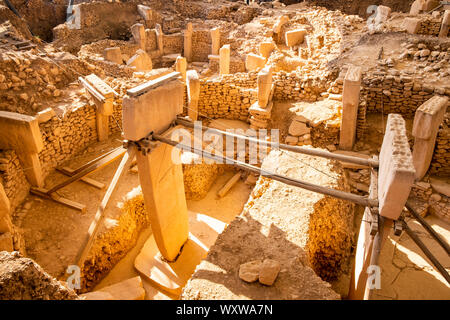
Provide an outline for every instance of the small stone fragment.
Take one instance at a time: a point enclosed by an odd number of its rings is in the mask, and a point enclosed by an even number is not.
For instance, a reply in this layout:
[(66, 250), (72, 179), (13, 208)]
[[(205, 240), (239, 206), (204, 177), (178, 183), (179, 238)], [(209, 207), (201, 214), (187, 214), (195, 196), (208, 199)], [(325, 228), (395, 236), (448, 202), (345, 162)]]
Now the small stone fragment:
[(249, 283), (257, 281), (259, 277), (259, 272), (261, 264), (261, 260), (255, 260), (240, 265), (239, 272), (239, 278)]
[(265, 285), (272, 286), (275, 281), (277, 277), (280, 270), (280, 264), (278, 261), (270, 259), (265, 259), (261, 265), (260, 267), (259, 274), (259, 282)]

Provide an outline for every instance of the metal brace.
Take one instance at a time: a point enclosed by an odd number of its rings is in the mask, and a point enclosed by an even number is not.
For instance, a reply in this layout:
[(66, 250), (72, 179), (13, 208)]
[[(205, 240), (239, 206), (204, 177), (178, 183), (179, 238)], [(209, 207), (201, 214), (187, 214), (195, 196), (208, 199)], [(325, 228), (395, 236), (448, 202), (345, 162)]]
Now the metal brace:
[(156, 140), (155, 142), (152, 137), (153, 132), (151, 132), (148, 136), (141, 139), (137, 141), (133, 141), (125, 140), (123, 142), (123, 147), (128, 149), (131, 145), (136, 146), (138, 152), (142, 152), (144, 156), (151, 152), (151, 150), (155, 148), (156, 144)]
[(399, 219), (394, 221), (394, 235), (396, 236), (400, 236), (402, 233), (404, 228), (403, 226), (404, 222), (403, 219)]
[(370, 233), (371, 236), (375, 236), (379, 231), (379, 215), (378, 208), (374, 207), (369, 207), (369, 210), (371, 214)]

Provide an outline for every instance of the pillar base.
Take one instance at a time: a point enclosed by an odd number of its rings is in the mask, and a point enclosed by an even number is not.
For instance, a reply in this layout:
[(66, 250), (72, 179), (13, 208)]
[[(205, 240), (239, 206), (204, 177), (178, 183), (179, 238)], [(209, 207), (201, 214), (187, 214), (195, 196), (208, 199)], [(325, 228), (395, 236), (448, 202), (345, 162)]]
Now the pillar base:
[(147, 241), (135, 261), (134, 266), (138, 272), (151, 282), (152, 285), (158, 289), (169, 293), (173, 295), (179, 296), (182, 289), (189, 279), (195, 270), (196, 266), (206, 257), (207, 251), (197, 238), (190, 234), (188, 239), (184, 245), (178, 258), (173, 262), (167, 262), (160, 254), (153, 235)]

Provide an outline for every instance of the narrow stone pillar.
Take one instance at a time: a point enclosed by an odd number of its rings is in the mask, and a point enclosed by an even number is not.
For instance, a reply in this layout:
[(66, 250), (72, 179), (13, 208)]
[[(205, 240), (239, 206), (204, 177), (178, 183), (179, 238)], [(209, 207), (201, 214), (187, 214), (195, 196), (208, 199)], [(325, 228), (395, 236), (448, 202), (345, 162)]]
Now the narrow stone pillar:
[(192, 61), (192, 38), (193, 30), (192, 23), (189, 22), (186, 27), (186, 29), (184, 35), (184, 55), (189, 63), (190, 62)]
[(163, 38), (164, 36), (161, 25), (160, 24), (156, 24), (155, 27), (157, 42), (157, 48), (160, 53), (160, 55), (163, 55), (164, 53), (164, 40)]
[(0, 141), (0, 149), (13, 149), (15, 150), (20, 161), (24, 172), (31, 185), (37, 187), (42, 187), (44, 182), (43, 176), (38, 154), (43, 148), (43, 142), (37, 118), (25, 115), (4, 111), (0, 111)]
[(200, 81), (197, 72), (194, 70), (189, 70), (187, 73), (187, 83), (188, 105), (188, 109), (187, 113), (192, 121), (196, 121), (198, 118), (198, 104), (200, 92)]
[(280, 43), (283, 39), (282, 33), (282, 29), (283, 25), (289, 21), (289, 17), (285, 15), (284, 15), (280, 17), (273, 27), (274, 39), (276, 43)]
[(404, 119), (398, 114), (389, 114), (387, 122), (386, 131), (383, 140), (382, 146), (380, 151), (378, 185), (379, 214), (387, 219), (397, 220), (401, 213), (408, 197), (415, 177), (415, 171), (413, 163), (413, 159), (406, 134), (406, 128)]
[(230, 45), (228, 44), (223, 46), (222, 47), (219, 51), (220, 58), (219, 63), (219, 73), (220, 75), (225, 74), (229, 74), (230, 72)]
[(189, 232), (188, 227), (188, 213), (184, 190), (183, 175), (181, 161), (172, 157), (179, 157), (180, 151), (166, 144), (157, 144), (156, 148), (152, 148), (151, 152), (145, 155), (139, 151), (136, 156), (139, 172), (139, 178), (147, 210), (149, 213), (150, 223), (154, 237), (162, 256), (169, 261), (174, 261), (180, 253), (182, 247), (187, 240)]
[(0, 234), (8, 232), (11, 232), (12, 228), (12, 226), (10, 216), (10, 202), (6, 194), (2, 183), (0, 183)]
[(428, 170), (431, 162), (438, 132), (440, 124), (442, 123), (448, 105), (449, 99), (444, 96), (434, 96), (419, 107), (415, 114), (412, 133), (415, 139), (413, 150), (413, 161), (416, 172), (415, 176), (417, 180), (421, 180)]
[(219, 54), (220, 46), (220, 28), (218, 27), (211, 29), (211, 54), (213, 55), (217, 55)]
[(262, 108), (266, 108), (268, 104), (272, 88), (272, 68), (269, 66), (267, 66), (261, 70), (258, 74), (257, 78), (257, 82), (258, 94), (257, 92), (258, 100), (258, 105)]
[(356, 66), (350, 66), (345, 76), (343, 88), (343, 107), (340, 132), (340, 141), (339, 145), (342, 150), (351, 150), (355, 142), (357, 118), (360, 92), (361, 74), (361, 68)]
[(175, 67), (176, 71), (180, 73), (183, 79), (183, 81), (187, 81), (186, 80), (187, 61), (185, 57), (179, 56), (178, 56), (176, 60)]
[(145, 50), (146, 44), (146, 37), (145, 28), (143, 24), (142, 24), (136, 23), (138, 24), (134, 24), (131, 28), (131, 32), (133, 37), (134, 42), (138, 44), (139, 48)]
[(450, 28), (450, 10), (445, 10), (445, 12), (443, 18), (439, 35), (440, 38), (444, 38), (448, 37)]
[(153, 13), (151, 8), (147, 6), (138, 4), (137, 8), (138, 12), (145, 21), (149, 21), (153, 19), (152, 18)]
[[(98, 91), (105, 99), (105, 101), (101, 101), (96, 98), (94, 94), (92, 97), (95, 102), (97, 108), (96, 113), (97, 135), (98, 141), (103, 141), (108, 139), (109, 133), (109, 117), (113, 114), (113, 110), (114, 92), (112, 88), (102, 80), (94, 74), (92, 74), (85, 77), (86, 81), (88, 81), (96, 91)], [(89, 92), (89, 88), (86, 88), (88, 92)]]

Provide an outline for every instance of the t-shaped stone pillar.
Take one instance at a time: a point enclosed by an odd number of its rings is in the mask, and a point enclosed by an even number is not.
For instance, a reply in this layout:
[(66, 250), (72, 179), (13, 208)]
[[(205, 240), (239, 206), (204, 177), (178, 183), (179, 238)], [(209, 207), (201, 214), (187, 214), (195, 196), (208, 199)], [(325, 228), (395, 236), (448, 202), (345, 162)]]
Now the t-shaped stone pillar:
[(274, 49), (275, 47), (273, 42), (261, 42), (259, 45), (259, 54), (265, 58), (267, 59), (269, 58), (271, 53)]
[(339, 145), (342, 150), (351, 150), (355, 142), (357, 118), (360, 92), (361, 74), (361, 68), (356, 66), (349, 66), (349, 67), (344, 80), (343, 91), (343, 108), (340, 132), (340, 140)]
[(223, 46), (222, 47), (219, 52), (220, 57), (219, 62), (219, 73), (220, 75), (225, 74), (229, 74), (230, 72), (230, 45), (228, 44)]
[(189, 63), (190, 62), (192, 61), (192, 38), (193, 30), (192, 23), (189, 22), (186, 27), (186, 29), (184, 33), (184, 55)]
[(421, 180), (427, 172), (431, 162), (436, 141), (436, 139), (439, 127), (443, 120), (448, 105), (449, 99), (444, 96), (434, 96), (419, 107), (415, 114), (412, 133), (415, 138), (413, 153), (413, 161), (416, 172), (416, 179)]
[(134, 42), (138, 44), (139, 48), (145, 50), (146, 44), (146, 37), (145, 28), (143, 24), (142, 24), (136, 23), (138, 24), (134, 24), (131, 28), (131, 32), (133, 37)]
[(185, 57), (179, 56), (178, 56), (176, 60), (175, 67), (176, 71), (180, 73), (184, 81), (186, 81), (186, 80), (187, 61)]
[(16, 152), (22, 165), (23, 170), (28, 180), (32, 186), (38, 187), (42, 187), (44, 182), (41, 166), (38, 154), (43, 148), (43, 142), (37, 118), (31, 116), (15, 113), (3, 111), (0, 111), (0, 149), (14, 149)]
[(405, 121), (399, 114), (389, 114), (387, 122), (386, 131), (384, 136), (379, 158), (378, 194), (379, 208), (379, 214), (384, 217), (394, 220), (398, 219), (402, 211), (410, 192), (415, 176), (415, 170), (406, 132)]
[(216, 27), (216, 28), (211, 29), (211, 52), (212, 55), (217, 55), (219, 54), (220, 46), (220, 28)]
[[(149, 152), (138, 151), (136, 155), (139, 173), (139, 178), (153, 234), (161, 255), (168, 261), (174, 261), (180, 253), (181, 249), (188, 238), (188, 214), (184, 190), (183, 175), (179, 150), (173, 148), (172, 146), (160, 143), (148, 142)], [(149, 82), (129, 90), (123, 100), (123, 120), (124, 140), (138, 141), (146, 137), (152, 132), (160, 134), (167, 130), (176, 118), (183, 110), (183, 83), (174, 78), (179, 73), (174, 73)]]
[(189, 117), (192, 121), (196, 121), (198, 118), (198, 104), (200, 92), (200, 81), (197, 72), (194, 70), (189, 70), (187, 73), (187, 83), (188, 105), (188, 109), (187, 113)]

